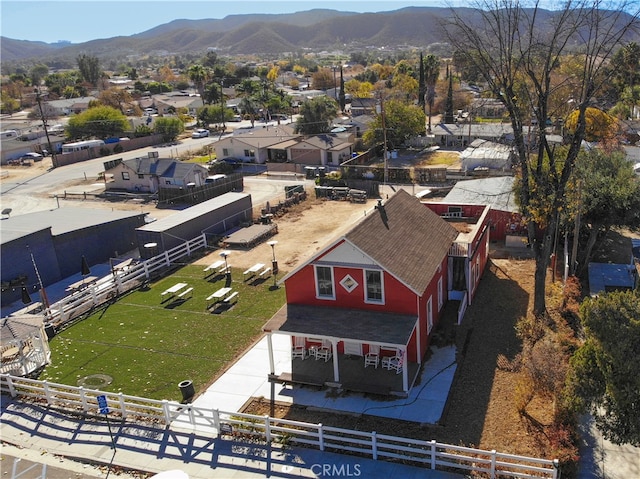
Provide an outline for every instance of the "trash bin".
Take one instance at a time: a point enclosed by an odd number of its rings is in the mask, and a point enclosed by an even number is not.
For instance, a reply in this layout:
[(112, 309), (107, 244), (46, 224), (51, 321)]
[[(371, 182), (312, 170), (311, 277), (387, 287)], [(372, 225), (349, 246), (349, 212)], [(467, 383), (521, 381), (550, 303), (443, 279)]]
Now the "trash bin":
[(50, 340), (54, 337), (55, 337), (56, 333), (54, 325), (50, 323), (45, 323), (45, 332), (47, 336), (47, 339)]
[(187, 401), (191, 399), (195, 394), (195, 390), (193, 384), (191, 380), (183, 380), (185, 381), (181, 381), (178, 385), (182, 394), (183, 400), (183, 401)]

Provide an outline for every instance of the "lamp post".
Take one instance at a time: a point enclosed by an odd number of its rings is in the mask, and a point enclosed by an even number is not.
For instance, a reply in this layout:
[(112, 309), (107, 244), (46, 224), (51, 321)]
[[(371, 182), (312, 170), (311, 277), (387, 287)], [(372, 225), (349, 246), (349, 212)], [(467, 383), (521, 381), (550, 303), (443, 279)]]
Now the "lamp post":
[(225, 264), (225, 270), (226, 274), (230, 279), (231, 273), (231, 272), (228, 265), (227, 259), (228, 255), (229, 257), (230, 251), (226, 250), (224, 250), (219, 253), (219, 254), (222, 258), (223, 257)]
[(274, 283), (272, 289), (277, 289), (277, 282), (278, 264), (276, 260), (275, 251), (275, 246), (278, 242), (277, 240), (273, 240), (266, 243), (271, 247), (272, 251), (272, 270), (274, 281)]

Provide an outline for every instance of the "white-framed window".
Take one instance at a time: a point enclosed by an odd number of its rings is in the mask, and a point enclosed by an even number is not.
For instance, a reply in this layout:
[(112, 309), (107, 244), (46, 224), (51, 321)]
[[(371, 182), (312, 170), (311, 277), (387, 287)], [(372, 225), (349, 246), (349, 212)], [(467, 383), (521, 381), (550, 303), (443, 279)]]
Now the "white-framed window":
[(432, 301), (432, 297), (430, 296), (427, 301), (426, 305), (427, 327), (427, 334), (428, 336), (433, 328), (433, 314)]
[(439, 312), (442, 308), (444, 304), (444, 296), (443, 283), (443, 279), (441, 276), (438, 281), (437, 287), (438, 301), (438, 310)]
[(366, 290), (365, 302), (370, 303), (384, 303), (383, 286), (383, 278), (382, 271), (378, 270), (365, 270), (365, 292)]
[(130, 176), (129, 172), (125, 171), (123, 171), (122, 174), (122, 179), (126, 181), (129, 180), (130, 180)]
[(326, 266), (322, 266), (316, 265), (314, 269), (315, 273), (316, 287), (316, 294), (318, 299), (335, 299), (335, 291), (333, 281), (333, 268)]

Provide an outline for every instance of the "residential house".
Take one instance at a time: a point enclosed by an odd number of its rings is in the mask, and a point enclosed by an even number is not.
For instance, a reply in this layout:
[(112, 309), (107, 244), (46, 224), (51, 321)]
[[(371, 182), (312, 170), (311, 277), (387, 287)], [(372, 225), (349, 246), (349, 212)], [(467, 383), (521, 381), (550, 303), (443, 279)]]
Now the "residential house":
[(513, 147), (509, 145), (494, 142), (482, 139), (476, 139), (460, 154), (461, 164), (461, 169), (465, 172), (473, 172), (480, 168), (486, 169), (492, 171), (511, 172), (517, 157)]
[(353, 97), (351, 101), (349, 108), (350, 113), (352, 117), (364, 115), (373, 116), (376, 112), (376, 107), (379, 101), (375, 98), (357, 98)]
[(289, 161), (299, 164), (310, 165), (332, 165), (337, 166), (341, 163), (350, 158), (353, 148), (352, 134), (328, 133), (309, 137), (304, 139), (289, 147)]
[(199, 95), (180, 92), (172, 92), (174, 93), (162, 94), (153, 95), (153, 103), (159, 114), (164, 115), (174, 113), (181, 110), (186, 110), (189, 115), (196, 116), (198, 109), (205, 105)]
[(514, 190), (514, 176), (504, 176), (458, 181), (442, 201), (434, 202), (424, 202), (428, 207), (438, 214), (444, 217), (458, 217), (462, 218), (475, 217), (479, 207), (490, 206), (489, 220), (491, 225), (490, 232), (490, 242), (505, 242), (508, 236), (516, 237), (509, 243), (526, 245), (526, 227), (516, 201), (516, 194)]
[(87, 110), (91, 101), (96, 100), (96, 98), (92, 96), (85, 97), (54, 100), (48, 101), (42, 105), (43, 109), (47, 115), (53, 117), (60, 116), (64, 116), (81, 113)]
[(180, 188), (192, 184), (196, 186), (204, 185), (208, 174), (208, 169), (202, 165), (191, 163), (186, 163), (173, 159), (165, 159), (157, 157), (157, 152), (150, 152), (148, 157), (137, 158), (125, 160), (119, 159), (104, 163), (107, 190), (122, 190), (134, 192), (157, 193), (159, 186)]
[(512, 134), (512, 128), (510, 124), (504, 123), (467, 123), (439, 124), (432, 126), (432, 134), (436, 144), (447, 147), (465, 147), (477, 139), (481, 139), (499, 143), (508, 135)]
[(288, 157), (286, 149), (288, 145), (294, 144), (299, 137), (294, 131), (292, 125), (271, 125), (244, 130), (236, 130), (233, 136), (223, 138), (213, 144), (217, 158), (236, 158), (246, 162), (264, 163), (268, 161), (286, 161)]
[[(467, 227), (463, 234), (404, 190), (399, 190), (396, 194), (367, 214), (349, 231), (315, 254), (307, 261), (282, 279), (286, 289), (286, 303), (263, 328), (270, 344), (272, 334), (283, 334), (292, 337), (292, 373), (276, 375), (273, 358), (270, 354), (271, 380), (324, 385), (333, 384), (349, 390), (406, 395), (414, 383), (421, 365), (426, 359), (431, 334), (440, 320), (449, 297), (454, 274), (468, 280), (460, 289), (475, 290), (487, 258), (488, 232), (487, 210), (480, 215), (475, 227)], [(455, 270), (460, 267), (468, 268), (468, 272)]]

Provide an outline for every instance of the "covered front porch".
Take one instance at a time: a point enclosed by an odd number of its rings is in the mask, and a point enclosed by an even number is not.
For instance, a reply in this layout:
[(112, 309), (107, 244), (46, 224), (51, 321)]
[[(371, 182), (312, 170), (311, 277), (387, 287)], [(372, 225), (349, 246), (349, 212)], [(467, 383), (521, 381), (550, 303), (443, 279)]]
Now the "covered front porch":
[[(346, 390), (376, 394), (406, 396), (417, 379), (422, 359), (421, 345), (418, 317), (409, 315), (338, 308), (321, 308), (302, 305), (285, 305), (263, 328), (267, 335), (267, 343), (269, 350), (270, 380), (274, 382), (334, 387)], [(291, 372), (276, 375), (273, 359), (272, 334), (281, 334), (291, 337), (292, 357)]]

